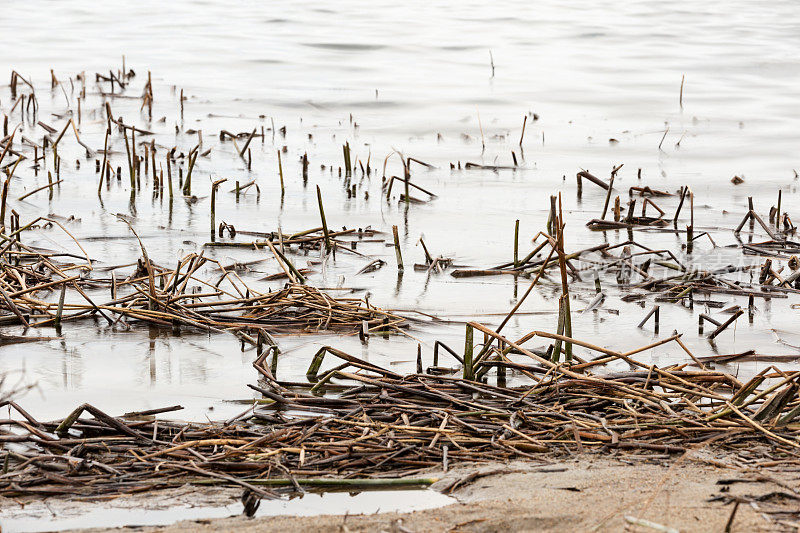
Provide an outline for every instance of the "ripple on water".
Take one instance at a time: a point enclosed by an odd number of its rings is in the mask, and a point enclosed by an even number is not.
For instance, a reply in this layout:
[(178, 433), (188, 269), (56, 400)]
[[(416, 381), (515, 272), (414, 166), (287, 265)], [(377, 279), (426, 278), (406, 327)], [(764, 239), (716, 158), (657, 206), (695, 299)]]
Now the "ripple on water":
[(304, 46), (321, 49), (333, 50), (347, 52), (370, 51), (375, 51), (384, 49), (387, 46), (383, 45), (360, 43), (345, 43), (323, 42), (318, 42), (314, 43), (303, 43)]

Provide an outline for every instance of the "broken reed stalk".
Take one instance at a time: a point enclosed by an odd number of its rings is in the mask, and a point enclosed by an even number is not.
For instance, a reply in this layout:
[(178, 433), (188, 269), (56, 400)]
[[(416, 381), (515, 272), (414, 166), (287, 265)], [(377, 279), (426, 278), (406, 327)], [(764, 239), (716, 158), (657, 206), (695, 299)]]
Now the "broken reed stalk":
[(54, 324), (56, 327), (60, 326), (63, 313), (66, 291), (67, 285), (62, 283), (61, 286), (61, 290), (59, 298), (57, 312), (54, 320)]
[(545, 265), (549, 264), (550, 261), (556, 251), (556, 246), (551, 241), (551, 249), (541, 268), (539, 268), (536, 275), (523, 295), (507, 315), (498, 327), (497, 332), (499, 333), (524, 302), (538, 282), (545, 270)]
[(397, 226), (394, 224), (392, 230), (393, 234), (394, 246), (396, 254), (397, 268), (401, 273), (404, 269), (400, 245)]
[(279, 249), (274, 247), (269, 239), (267, 243), (272, 250), (274, 254), (276, 254), (280, 262), (284, 263), (289, 270), (297, 281), (298, 283), (303, 284), (306, 282), (306, 278), (295, 266), (289, 258), (285, 256), (283, 252)]
[[(564, 249), (564, 228), (563, 215), (561, 207), (561, 201), (559, 193), (558, 212), (556, 223), (557, 235), (556, 248), (560, 270), (561, 278), (563, 307), (564, 311), (563, 326), (564, 333), (567, 338), (572, 336), (570, 303), (569, 294), (569, 284), (567, 276), (567, 272), (566, 255)], [(572, 343), (567, 341), (564, 348), (565, 358), (569, 364), (572, 360)], [(560, 357), (560, 351), (554, 351), (553, 356), (555, 361), (558, 361)], [(611, 191), (611, 184), (613, 184), (613, 173), (612, 180), (608, 190)]]
[(419, 241), (423, 249), (425, 257), (426, 265), (430, 265), (434, 263), (434, 259), (433, 258), (429, 252), (423, 238), (421, 236), (419, 240)]
[(343, 154), (345, 169), (345, 173), (346, 177), (351, 176), (352, 170), (351, 156), (351, 152), (349, 142), (346, 142), (343, 146)]
[(613, 184), (615, 179), (616, 172), (612, 172), (608, 186), (607, 192), (602, 213), (600, 219), (605, 220), (613, 188)]
[(662, 145), (668, 133), (670, 128), (667, 126), (663, 135), (659, 143), (658, 148), (660, 151), (662, 146)]
[(171, 169), (172, 151), (166, 153), (167, 175), (169, 197), (171, 201), (173, 198), (173, 187)]
[(265, 241), (272, 252), (279, 266), (283, 269), (286, 276), (290, 281), (292, 283), (296, 283), (297, 281), (292, 270), (288, 266), (288, 262), (283, 261), (279, 255), (277, 250), (270, 240)]
[(404, 198), (407, 205), (410, 203), (410, 186), (409, 188), (410, 180), (410, 160), (406, 159), (401, 156), (401, 161), (403, 165), (404, 171)]
[(161, 172), (161, 179), (159, 179), (156, 168), (156, 152), (155, 141), (151, 140), (149, 151), (151, 160), (151, 165), (153, 172), (153, 177), (154, 189), (163, 189), (163, 169)]
[(279, 170), (279, 174), (281, 191), (281, 195), (282, 199), (285, 194), (284, 179), (282, 166), (281, 153), (279, 148), (277, 151), (278, 164)]
[(690, 214), (690, 222), (687, 228), (687, 253), (692, 253), (693, 249), (694, 233), (694, 198), (693, 191), (689, 190)]
[(252, 140), (256, 134), (258, 128), (254, 128), (250, 135), (248, 137), (246, 141), (239, 154), (242, 159), (245, 160), (245, 154)]
[(139, 171), (139, 162), (138, 157), (136, 151), (136, 142), (135, 140), (136, 128), (131, 128), (131, 143), (132, 165), (133, 172), (131, 176), (132, 185), (132, 189), (138, 188), (139, 178), (140, 180)]
[(550, 209), (547, 222), (547, 234), (550, 236), (556, 236), (557, 232), (557, 226), (556, 203), (557, 197), (552, 195), (550, 197)]
[(106, 172), (106, 166), (108, 159), (108, 142), (110, 131), (110, 127), (107, 127), (105, 131), (104, 141), (103, 158), (103, 162), (100, 169), (100, 177), (98, 185), (98, 196), (101, 196), (102, 190), (103, 179)]
[(324, 237), (325, 246), (326, 254), (330, 254), (333, 248), (328, 228), (323, 205), (321, 191), (319, 185), (316, 186), (318, 205), (320, 214)]
[(636, 327), (642, 329), (644, 326), (651, 317), (654, 317), (654, 331), (656, 334), (659, 332), (660, 322), (660, 308), (657, 304), (650, 309), (650, 310), (640, 322)]
[(60, 133), (52, 145), (54, 149), (56, 148), (66, 132), (69, 127), (72, 123), (72, 119), (69, 119)]
[(715, 338), (725, 330), (743, 314), (745, 310), (739, 309), (724, 322), (718, 325), (717, 329), (708, 336), (709, 340), (713, 340)]
[(123, 128), (123, 133), (125, 141), (127, 158), (128, 162), (129, 169), (130, 181), (132, 191), (136, 189), (135, 175), (135, 171), (134, 158), (128, 138), (127, 133), (127, 129)]
[(587, 171), (579, 171), (576, 175), (578, 186), (578, 190), (580, 191), (582, 187), (582, 179), (586, 179), (604, 189), (609, 189), (609, 185), (599, 178), (598, 178)]
[(10, 186), (10, 177), (4, 181), (2, 189), (2, 193), (0, 196), (0, 230), (5, 233), (5, 227), (7, 198)]
[[(65, 180), (60, 179), (54, 182), (52, 180), (46, 185), (37, 188), (19, 197), (17, 200), (21, 201), (36, 193), (45, 189), (52, 189), (52, 187), (61, 183)], [(4, 187), (3, 191), (3, 195), (5, 198), (6, 187)], [(5, 206), (5, 200), (3, 203), (3, 209)], [(3, 211), (4, 214), (4, 208)]]
[(519, 246), (519, 218), (515, 222), (514, 243), (513, 264), (515, 269), (519, 267), (519, 258), (518, 254)]
[(464, 358), (463, 369), (463, 379), (472, 381), (473, 377), (473, 351), (474, 347), (473, 342), (473, 327), (469, 324), (466, 325)]
[(673, 226), (677, 231), (678, 223), (678, 219), (686, 196), (688, 191), (688, 186), (682, 186), (680, 193), (680, 198), (675, 214), (673, 218)]
[(551, 359), (554, 363), (558, 363), (560, 361), (561, 353), (562, 336), (564, 336), (565, 320), (565, 309), (563, 293), (558, 300), (558, 306), (556, 330), (557, 337), (554, 341), (551, 347)]
[(196, 160), (199, 154), (200, 145), (198, 144), (189, 152), (188, 159), (189, 159), (187, 173), (182, 192), (183, 196), (187, 197), (191, 197), (191, 183), (192, 175)]
[(211, 241), (214, 242), (215, 240), (216, 234), (215, 213), (216, 195), (219, 185), (227, 181), (227, 179), (221, 179), (213, 182), (211, 188), (210, 215), (210, 227)]

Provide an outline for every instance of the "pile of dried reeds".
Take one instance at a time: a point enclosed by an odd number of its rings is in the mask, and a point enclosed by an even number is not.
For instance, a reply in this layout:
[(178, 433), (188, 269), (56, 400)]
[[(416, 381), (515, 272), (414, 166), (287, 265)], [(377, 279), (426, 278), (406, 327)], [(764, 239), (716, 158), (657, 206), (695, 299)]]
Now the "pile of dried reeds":
[[(191, 327), (210, 331), (239, 333), (242, 338), (252, 340), (251, 334), (266, 333), (306, 332), (324, 330), (368, 333), (386, 331), (395, 331), (406, 322), (404, 318), (381, 310), (358, 298), (336, 298), (319, 289), (299, 283), (289, 283), (281, 290), (262, 293), (250, 289), (234, 271), (198, 254), (188, 254), (172, 269), (159, 266), (150, 261), (145, 250), (134, 272), (123, 280), (118, 280), (113, 269), (111, 279), (94, 278), (87, 280), (78, 275), (68, 276), (63, 266), (58, 266), (44, 253), (22, 245), (24, 262), (14, 265), (12, 261), (21, 254), (12, 250), (11, 243), (0, 251), (0, 261), (4, 276), (0, 277), (1, 307), (9, 311), (5, 322), (36, 326), (62, 323), (101, 314), (111, 324), (124, 325), (138, 322), (168, 327)], [(65, 302), (63, 291), (57, 302), (38, 299), (37, 293), (52, 291), (58, 287), (65, 289), (69, 284), (84, 296), (85, 302)], [(94, 287), (109, 286), (112, 300), (96, 304), (80, 287), (89, 283)], [(204, 280), (196, 272), (209, 261), (218, 265), (224, 273), (216, 280)], [(231, 282), (223, 288), (221, 283), (227, 279)]]
[[(241, 486), (264, 498), (274, 495), (264, 486), (301, 490), (301, 486), (358, 487), (432, 483), (427, 473), (445, 470), (453, 463), (499, 461), (522, 457), (533, 459), (585, 451), (620, 453), (627, 451), (659, 457), (707, 446), (750, 462), (791, 463), (800, 462), (800, 397), (800, 372), (763, 371), (744, 384), (726, 372), (687, 369), (684, 363), (661, 368), (636, 361), (632, 356), (654, 345), (623, 353), (601, 348), (574, 338), (535, 331), (514, 342), (478, 323), (467, 326), (486, 335), (482, 347), (490, 346), (501, 358), (476, 360), (467, 368), (473, 346), (467, 345), (462, 361), (465, 376), (478, 376), (486, 366), (508, 369), (530, 378), (533, 384), (517, 387), (494, 386), (470, 377), (437, 376), (435, 368), (404, 377), (335, 349), (325, 347), (309, 366), (309, 384), (279, 381), (265, 364), (270, 352), (265, 350), (253, 365), (263, 378), (257, 389), (264, 397), (242, 414), (219, 424), (189, 424), (156, 420), (153, 415), (178, 410), (180, 406), (113, 417), (89, 405), (82, 405), (63, 420), (42, 424), (14, 403), (19, 419), (0, 421), (4, 446), (0, 493), (7, 496), (63, 494), (93, 496), (138, 492), (190, 483)], [(569, 365), (553, 363), (522, 346), (535, 337), (554, 339), (601, 352), (601, 359)], [(626, 361), (634, 370), (593, 375), (590, 370), (614, 360)], [(345, 361), (318, 377), (325, 352)], [(531, 363), (523, 364), (508, 360), (510, 353), (529, 357)], [(676, 335), (656, 344), (681, 341)]]

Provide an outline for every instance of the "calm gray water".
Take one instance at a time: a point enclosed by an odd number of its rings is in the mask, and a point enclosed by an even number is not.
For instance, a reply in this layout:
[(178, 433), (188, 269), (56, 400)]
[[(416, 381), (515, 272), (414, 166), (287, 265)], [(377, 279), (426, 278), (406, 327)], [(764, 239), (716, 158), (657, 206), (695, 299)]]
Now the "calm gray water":
[[(0, 22), (0, 77), (15, 69), (38, 84), (44, 122), (61, 125), (58, 115), (75, 108), (74, 93), (48, 90), (51, 67), (62, 81), (77, 74), (120, 69), (122, 55), (138, 75), (130, 92), (137, 97), (150, 70), (155, 87), (154, 122), (138, 112), (139, 101), (114, 100), (114, 112), (157, 132), (159, 144), (189, 150), (197, 136), (176, 133), (179, 89), (188, 96), (182, 128), (202, 129), (213, 156), (199, 164), (198, 195), (206, 196), (209, 177), (259, 181), (262, 200), (221, 197), (218, 218), (244, 229), (297, 231), (318, 225), (313, 185), (321, 185), (332, 226), (370, 226), (385, 231), (399, 224), (407, 262), (422, 262), (421, 235), (433, 253), (454, 257), (458, 263), (482, 267), (510, 260), (514, 220), (520, 219), (524, 243), (545, 226), (549, 195), (561, 191), (567, 216), (567, 249), (600, 243), (604, 236), (585, 230), (584, 222), (599, 215), (605, 193), (591, 185), (576, 199), (574, 173), (584, 167), (605, 178), (614, 165), (625, 164), (618, 178), (620, 193), (639, 183), (672, 191), (689, 184), (695, 193), (697, 227), (734, 227), (745, 212), (747, 196), (755, 195), (758, 209), (765, 214), (781, 187), (785, 209), (791, 214), (797, 204), (795, 173), (800, 135), (798, 108), (800, 21), (796, 2), (776, 1), (767, 6), (742, 1), (674, 2), (313, 2), (66, 2), (34, 0), (5, 7)], [(24, 400), (37, 417), (59, 417), (86, 400), (113, 413), (183, 403), (186, 419), (222, 418), (243, 407), (222, 401), (251, 397), (244, 384), (253, 381), (252, 352), (241, 352), (234, 337), (191, 335), (176, 339), (161, 331), (117, 333), (90, 326), (65, 328), (63, 341), (0, 348), (0, 370), (23, 370), (23, 380), (41, 385)], [(398, 284), (391, 250), (378, 245), (361, 250), (390, 263), (374, 275), (354, 276), (367, 261), (340, 258), (314, 270), (313, 284), (366, 288), (377, 306), (419, 310), (457, 321), (475, 317), (495, 325), (528, 283), (508, 277), (457, 280), (446, 274), (431, 276), (408, 269)], [(89, 254), (112, 264), (133, 261), (140, 255), (135, 241), (104, 239), (129, 235), (113, 214), (129, 212), (125, 183), (106, 194), (102, 207), (96, 197), (93, 161), (71, 169), (51, 203), (41, 194), (14, 206), (26, 221), (45, 212), (82, 219), (68, 227), (83, 241)], [(712, 346), (696, 333), (696, 315), (679, 306), (662, 306), (662, 334), (679, 329), (696, 354), (731, 353), (757, 347), (764, 353), (796, 353), (800, 340), (792, 337), (796, 316), (791, 299), (761, 302), (754, 324), (741, 323)], [(361, 182), (371, 198), (346, 199), (339, 179), (318, 165), (341, 165), (341, 144), (349, 140), (357, 158), (380, 161), (394, 148), (439, 167), (415, 172), (414, 180), (440, 195), (434, 202), (409, 208), (381, 200), (379, 178)], [(169, 264), (207, 241), (208, 204), (176, 202), (171, 217), (164, 203), (138, 199), (135, 224), (155, 261)], [(327, 342), (393, 369), (412, 370), (416, 339), (372, 339), (367, 347), (350, 337), (282, 337), (281, 375), (301, 376), (315, 348)], [(631, 348), (652, 341), (652, 332), (635, 328), (644, 311), (640, 305), (622, 303), (612, 289), (604, 310), (574, 318), (574, 335), (617, 348)], [(520, 315), (509, 326), (508, 335), (555, 327), (556, 289), (551, 285), (531, 296)], [(287, 126), (287, 135), (253, 145), (253, 170), (248, 173), (229, 145), (216, 141), (218, 130), (245, 131), (272, 124)], [(434, 338), (462, 344), (463, 326), (455, 324), (416, 329), (428, 365)], [(81, 130), (84, 141), (102, 148), (102, 120), (90, 114), (100, 101), (91, 83)], [(517, 171), (450, 171), (451, 161), (510, 165), (512, 149), (525, 161)], [(715, 264), (740, 261), (740, 253), (701, 242), (694, 255)], [(287, 197), (279, 205), (275, 150), (286, 144)], [(45, 184), (46, 176), (21, 167), (13, 186), (18, 193)], [(680, 248), (680, 236), (640, 232), (636, 237), (650, 247)], [(43, 246), (75, 250), (59, 233), (39, 230), (30, 240)], [(264, 259), (256, 253), (221, 250), (209, 253), (225, 262)], [(308, 190), (301, 185), (298, 158), (307, 151), (312, 164)], [(667, 347), (645, 355), (661, 363), (684, 356)], [(523, 115), (539, 115), (528, 122), (521, 154), (518, 146)], [(729, 230), (714, 235), (720, 247), (735, 242)], [(82, 151), (72, 142), (63, 159), (82, 158)], [(1, 87), (0, 110), (11, 106), (7, 87)], [(124, 164), (124, 147), (117, 142), (115, 165)], [(252, 279), (277, 271), (269, 261)], [(397, 159), (391, 159), (387, 175), (401, 173)], [(591, 300), (588, 284), (574, 307)], [(39, 137), (44, 131), (29, 123), (25, 131)], [(678, 104), (681, 79), (685, 76), (683, 107)], [(745, 184), (732, 186), (733, 175), (745, 176)], [(608, 231), (610, 243), (627, 237)], [(675, 198), (662, 201), (671, 212)]]

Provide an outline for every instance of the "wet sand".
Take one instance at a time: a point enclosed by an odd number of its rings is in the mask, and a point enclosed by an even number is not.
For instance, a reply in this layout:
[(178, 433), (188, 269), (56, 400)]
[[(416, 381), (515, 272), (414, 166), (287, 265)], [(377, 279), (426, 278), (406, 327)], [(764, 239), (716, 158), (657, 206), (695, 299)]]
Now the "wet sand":
[[(366, 515), (333, 515), (305, 517), (283, 516), (250, 519), (243, 516), (219, 519), (186, 520), (167, 527), (125, 528), (145, 532), (232, 531), (254, 532), (261, 531), (304, 532), (344, 531), (432, 531), (658, 531), (657, 527), (632, 524), (631, 519), (644, 520), (680, 531), (724, 531), (733, 509), (733, 503), (709, 500), (719, 496), (750, 498), (778, 492), (791, 493), (791, 487), (797, 487), (797, 475), (788, 472), (767, 474), (750, 469), (726, 465), (730, 459), (699, 454), (671, 462), (627, 457), (623, 460), (596, 456), (577, 456), (569, 460), (540, 465), (525, 462), (462, 468), (449, 472), (433, 488), (447, 487), (455, 479), (467, 477), (476, 472), (482, 475), (452, 493), (458, 503), (435, 509), (406, 513), (385, 513)], [(772, 510), (775, 504), (792, 510), (792, 501), (775, 497), (756, 504), (742, 503), (736, 512), (731, 531), (776, 531), (783, 527), (777, 521), (767, 519), (763, 511)], [(239, 492), (227, 490), (224, 497), (237, 498)], [(719, 480), (739, 482), (720, 485)], [(203, 499), (203, 491), (195, 494)], [(148, 500), (152, 495), (137, 500)], [(213, 499), (222, 497), (218, 492)]]

